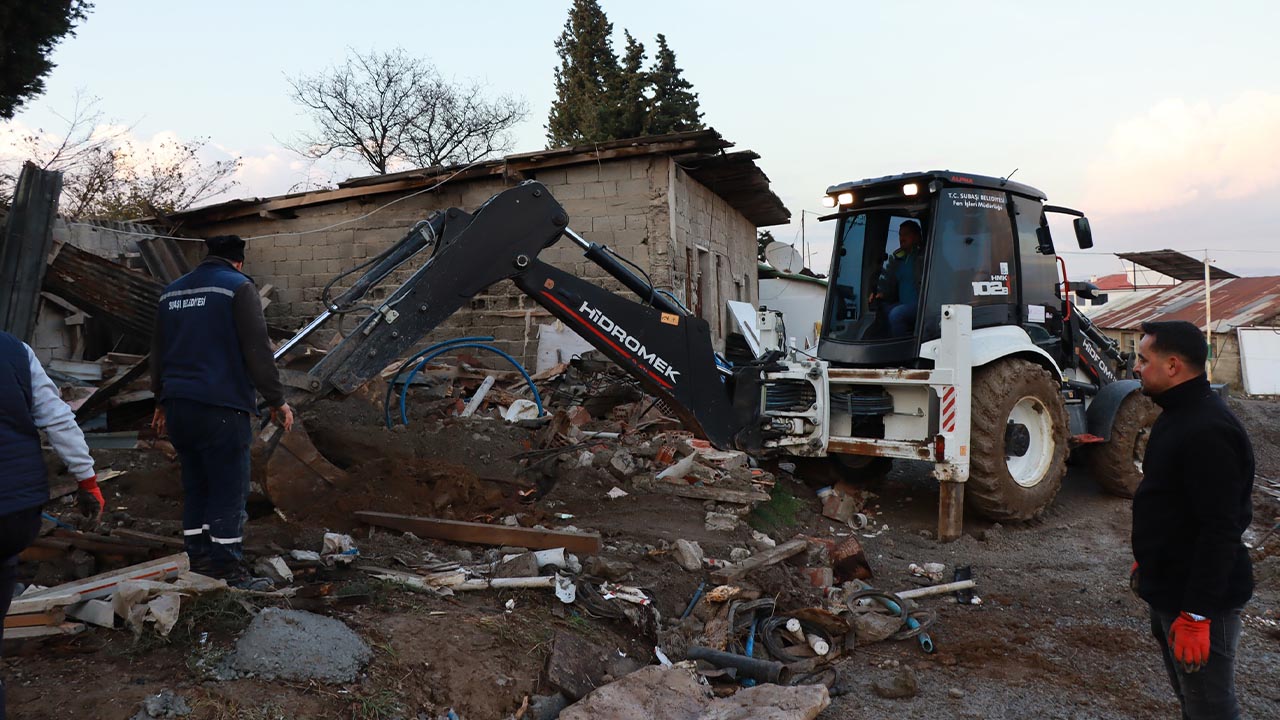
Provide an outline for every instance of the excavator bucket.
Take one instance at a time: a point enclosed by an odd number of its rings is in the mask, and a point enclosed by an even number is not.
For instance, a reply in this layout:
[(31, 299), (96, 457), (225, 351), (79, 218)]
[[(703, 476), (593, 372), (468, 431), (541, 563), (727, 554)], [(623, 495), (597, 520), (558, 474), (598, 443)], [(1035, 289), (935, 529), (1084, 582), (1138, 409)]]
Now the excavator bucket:
[(328, 461), (313, 444), (301, 420), (296, 419), (290, 431), (286, 432), (277, 425), (270, 425), (257, 435), (253, 449), (253, 457), (258, 483), (269, 501), (278, 509), (287, 515), (305, 512), (314, 506), (317, 497), (333, 490), (345, 488), (350, 480), (348, 474)]

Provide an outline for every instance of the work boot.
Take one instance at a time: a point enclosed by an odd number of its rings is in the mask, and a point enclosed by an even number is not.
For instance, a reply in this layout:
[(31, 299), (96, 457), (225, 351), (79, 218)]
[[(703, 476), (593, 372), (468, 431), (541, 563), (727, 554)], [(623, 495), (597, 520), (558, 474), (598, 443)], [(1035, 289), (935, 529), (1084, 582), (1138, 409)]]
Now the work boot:
[(253, 576), (245, 566), (238, 564), (231, 567), (213, 571), (211, 576), (225, 581), (229, 587), (243, 590), (268, 592), (275, 590), (275, 585), (269, 578)]
[(193, 556), (189, 556), (190, 572), (207, 576), (211, 576), (214, 571), (214, 564), (211, 557), (207, 555)]

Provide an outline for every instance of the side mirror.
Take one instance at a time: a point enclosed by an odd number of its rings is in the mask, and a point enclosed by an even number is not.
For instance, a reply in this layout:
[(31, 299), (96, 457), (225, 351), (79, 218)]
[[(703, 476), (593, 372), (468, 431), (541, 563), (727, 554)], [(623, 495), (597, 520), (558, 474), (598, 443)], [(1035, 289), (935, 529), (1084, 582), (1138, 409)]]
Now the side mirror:
[(1079, 217), (1073, 221), (1075, 232), (1080, 249), (1087, 249), (1092, 248), (1094, 244), (1088, 219), (1084, 217)]
[(1045, 255), (1055, 255), (1055, 250), (1050, 230), (1047, 225), (1041, 225), (1036, 228), (1036, 232), (1038, 243), (1038, 253)]

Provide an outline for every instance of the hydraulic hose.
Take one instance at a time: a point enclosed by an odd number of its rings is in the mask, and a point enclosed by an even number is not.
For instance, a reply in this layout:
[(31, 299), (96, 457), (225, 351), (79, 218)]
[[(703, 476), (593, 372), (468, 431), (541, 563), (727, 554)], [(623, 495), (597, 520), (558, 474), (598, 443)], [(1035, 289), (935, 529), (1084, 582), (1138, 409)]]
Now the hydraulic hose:
[(482, 349), (495, 353), (506, 360), (519, 371), (531, 390), (540, 416), (545, 413), (540, 395), (530, 376), (520, 363), (511, 356), (498, 348), (481, 343), (457, 342), (441, 348), (424, 356), (409, 374), (402, 386), (400, 394), (400, 412), (402, 424), (408, 426), (407, 412), (406, 407), (408, 390), (415, 376), (429, 361), (442, 354), (464, 348)]

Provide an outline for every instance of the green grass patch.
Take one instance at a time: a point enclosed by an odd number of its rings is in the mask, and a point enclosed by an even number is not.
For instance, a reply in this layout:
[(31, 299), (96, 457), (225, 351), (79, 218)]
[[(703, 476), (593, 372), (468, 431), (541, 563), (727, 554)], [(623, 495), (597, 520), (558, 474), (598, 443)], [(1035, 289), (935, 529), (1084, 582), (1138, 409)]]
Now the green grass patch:
[(761, 532), (772, 532), (795, 526), (798, 522), (798, 513), (804, 507), (804, 502), (793, 494), (787, 487), (780, 483), (772, 488), (769, 501), (757, 506), (750, 514), (747, 519), (748, 524), (753, 528)]

